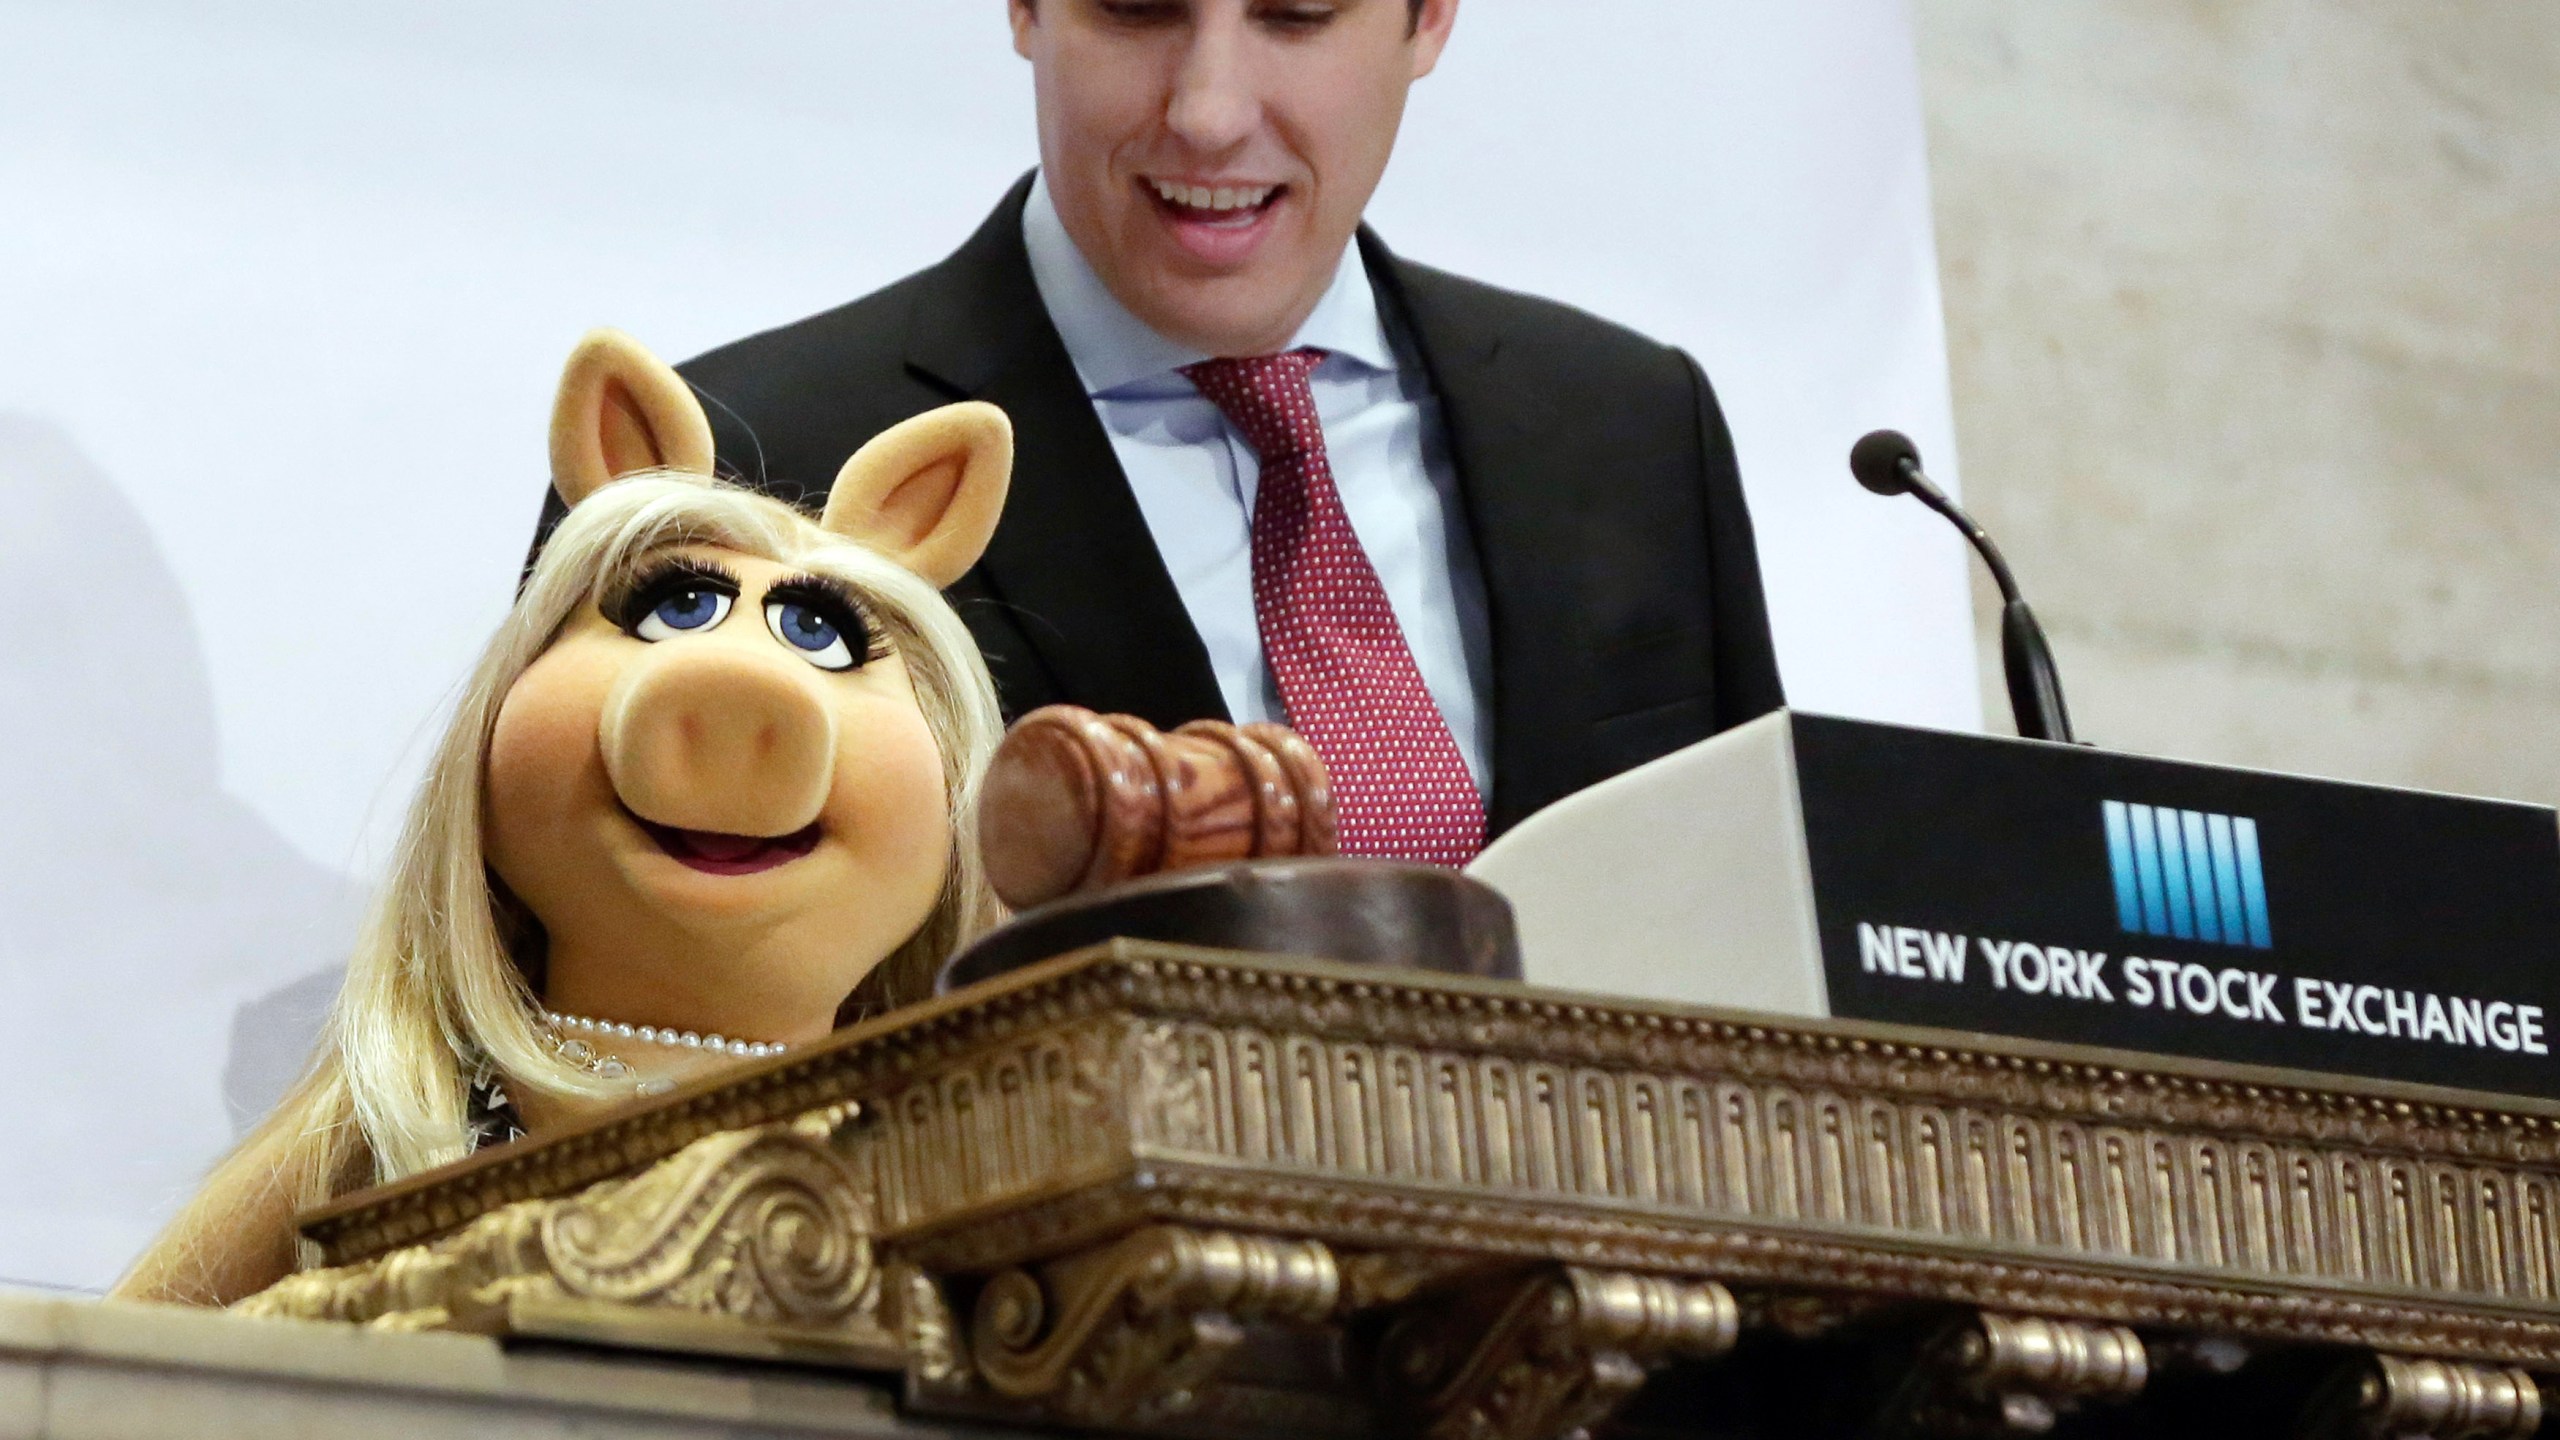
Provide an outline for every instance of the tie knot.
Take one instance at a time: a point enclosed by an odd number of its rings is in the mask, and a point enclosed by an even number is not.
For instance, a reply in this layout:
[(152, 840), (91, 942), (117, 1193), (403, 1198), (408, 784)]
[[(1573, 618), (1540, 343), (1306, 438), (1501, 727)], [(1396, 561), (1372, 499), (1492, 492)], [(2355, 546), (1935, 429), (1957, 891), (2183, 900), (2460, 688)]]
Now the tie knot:
[(1309, 377), (1325, 356), (1324, 350), (1310, 347), (1275, 354), (1206, 360), (1182, 367), (1181, 371), (1235, 426), (1265, 465), (1324, 447)]

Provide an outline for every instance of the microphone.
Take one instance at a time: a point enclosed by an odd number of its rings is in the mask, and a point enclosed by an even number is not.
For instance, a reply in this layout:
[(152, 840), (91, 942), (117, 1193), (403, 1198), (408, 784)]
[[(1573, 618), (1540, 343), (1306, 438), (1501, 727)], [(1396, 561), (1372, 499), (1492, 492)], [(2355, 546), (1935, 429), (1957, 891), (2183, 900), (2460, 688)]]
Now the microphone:
[(1955, 525), (1986, 563), (2003, 597), (2002, 634), (2005, 676), (2017, 730), (2022, 737), (2073, 744), (2074, 740), (2057, 673), (2047, 642), (2000, 551), (1981, 527), (1926, 476), (1915, 443), (1895, 430), (1875, 430), (1857, 441), (1850, 454), (1850, 469), (1862, 485), (1878, 495), (1911, 494)]

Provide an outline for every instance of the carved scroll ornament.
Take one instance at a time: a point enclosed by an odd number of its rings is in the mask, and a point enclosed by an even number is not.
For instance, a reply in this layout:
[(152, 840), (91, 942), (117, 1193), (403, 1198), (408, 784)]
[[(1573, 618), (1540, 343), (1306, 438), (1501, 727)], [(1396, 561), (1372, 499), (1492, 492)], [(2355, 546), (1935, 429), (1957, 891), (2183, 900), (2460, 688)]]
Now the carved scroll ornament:
[(1457, 1289), (1400, 1317), (1388, 1330), (1376, 1356), (1378, 1379), (1392, 1410), (1406, 1414), (1429, 1440), (1539, 1440), (1585, 1436), (1639, 1389), (1653, 1368), (1672, 1358), (1708, 1358), (1732, 1348), (1739, 1331), (1739, 1310), (1733, 1294), (1714, 1283), (1561, 1266)]
[(1032, 1271), (1015, 1269), (993, 1276), (979, 1297), (972, 1323), (973, 1354), (981, 1377), (1003, 1396), (1037, 1402), (1052, 1414), (1082, 1425), (1143, 1424), (1189, 1407), (1199, 1387), (1244, 1339), (1246, 1324), (1259, 1321), (1313, 1325), (1333, 1315), (1341, 1280), (1332, 1254), (1323, 1244), (1159, 1226)]
[(623, 1181), (601, 1183), (571, 1197), (510, 1204), (439, 1240), (371, 1262), (295, 1275), (234, 1307), (243, 1315), (357, 1322), (390, 1328), (521, 1329), (517, 1318), (534, 1311), (586, 1304), (727, 1320), (812, 1340), (834, 1335), (856, 1350), (878, 1350), (887, 1339), (873, 1320), (878, 1280), (870, 1247), (870, 1224), (859, 1185), (826, 1139), (841, 1115), (831, 1109), (788, 1123), (714, 1135)]

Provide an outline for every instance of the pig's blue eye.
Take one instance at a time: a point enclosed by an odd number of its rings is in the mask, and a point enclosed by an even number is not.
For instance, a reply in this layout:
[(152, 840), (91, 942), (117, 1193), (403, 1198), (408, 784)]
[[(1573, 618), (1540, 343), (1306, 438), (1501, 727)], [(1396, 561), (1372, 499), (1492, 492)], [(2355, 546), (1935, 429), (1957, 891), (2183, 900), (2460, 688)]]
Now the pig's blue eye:
[(628, 583), (598, 601), (603, 615), (626, 633), (645, 641), (655, 642), (716, 627), (728, 616), (739, 593), (739, 579), (726, 566), (701, 556), (659, 556)]
[(733, 596), (705, 586), (689, 586), (662, 593), (633, 628), (633, 633), (641, 640), (660, 641), (679, 633), (694, 632), (717, 626), (729, 613), (734, 603)]
[(801, 653), (805, 659), (823, 669), (839, 671), (852, 669), (860, 662), (840, 624), (821, 607), (796, 599), (769, 599), (764, 607), (768, 626), (777, 639)]

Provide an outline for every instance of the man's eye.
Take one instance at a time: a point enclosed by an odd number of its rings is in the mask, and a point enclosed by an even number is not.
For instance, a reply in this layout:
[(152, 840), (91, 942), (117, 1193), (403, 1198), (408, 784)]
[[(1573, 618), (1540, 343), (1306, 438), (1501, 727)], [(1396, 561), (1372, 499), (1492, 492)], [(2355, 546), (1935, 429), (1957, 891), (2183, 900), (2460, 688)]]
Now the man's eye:
[(632, 632), (637, 638), (653, 642), (668, 639), (679, 633), (698, 631), (717, 626), (731, 612), (733, 597), (706, 587), (686, 587), (668, 593), (657, 600), (639, 620)]
[(1254, 12), (1256, 19), (1273, 28), (1294, 31), (1311, 31), (1322, 27), (1336, 18), (1339, 7), (1328, 4), (1302, 4), (1278, 4), (1259, 7)]
[(854, 669), (860, 662), (847, 635), (835, 619), (817, 607), (795, 600), (768, 601), (764, 608), (768, 626), (775, 637), (823, 670), (838, 671)]

